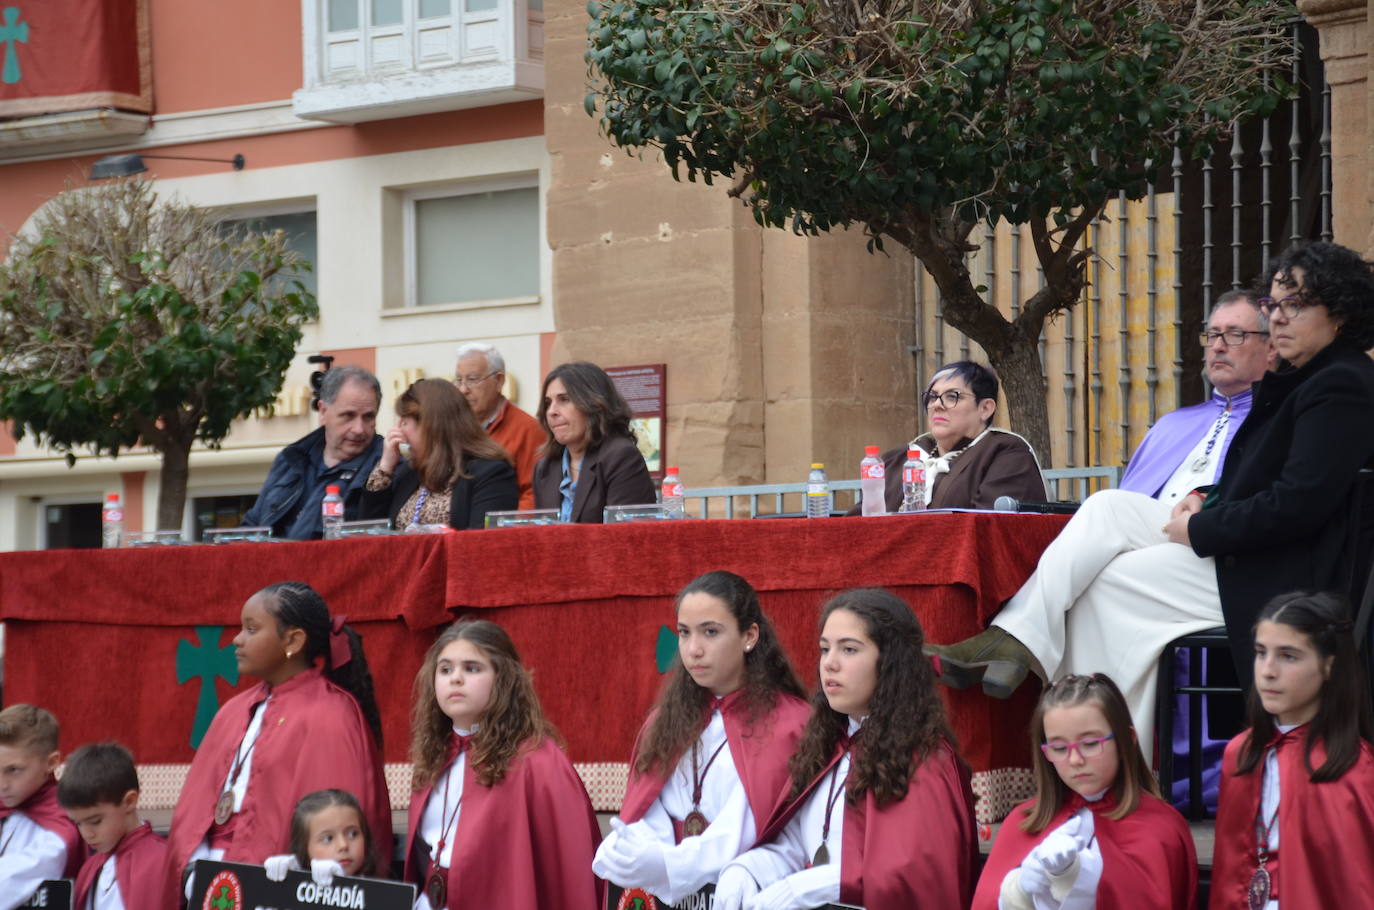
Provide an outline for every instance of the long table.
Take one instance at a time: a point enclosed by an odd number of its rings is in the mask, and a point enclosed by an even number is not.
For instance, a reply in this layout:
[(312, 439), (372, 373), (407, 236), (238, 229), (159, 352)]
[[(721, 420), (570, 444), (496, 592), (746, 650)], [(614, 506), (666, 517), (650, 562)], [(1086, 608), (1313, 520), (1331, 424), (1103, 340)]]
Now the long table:
[[(977, 632), (1024, 580), (1066, 519), (1054, 516), (975, 513), (936, 513), (859, 519), (693, 521), (525, 528), (345, 540), (104, 551), (61, 551), (0, 553), (0, 621), (5, 622), (4, 701), (40, 703), (59, 716), (64, 753), (85, 742), (116, 739), (131, 747), (141, 765), (188, 763), (197, 737), (218, 705), (255, 681), (237, 679), (231, 644), (244, 600), (265, 584), (293, 578), (311, 583), (362, 634), (382, 710), (386, 759), (402, 763), (408, 744), (409, 697), (415, 672), (440, 627), (466, 614), (494, 620), (509, 630), (575, 763), (611, 770), (594, 800), (601, 809), (617, 807), (628, 751), (674, 652), (672, 598), (680, 586), (707, 569), (729, 569), (751, 580), (805, 683), (814, 686), (818, 606), (834, 592), (861, 585), (886, 587), (910, 602), (931, 641), (951, 642)], [(982, 822), (999, 818), (1028, 785), (1026, 727), (1036, 690), (1031, 684), (1003, 703), (974, 692), (944, 692), (955, 734), (975, 773)]]

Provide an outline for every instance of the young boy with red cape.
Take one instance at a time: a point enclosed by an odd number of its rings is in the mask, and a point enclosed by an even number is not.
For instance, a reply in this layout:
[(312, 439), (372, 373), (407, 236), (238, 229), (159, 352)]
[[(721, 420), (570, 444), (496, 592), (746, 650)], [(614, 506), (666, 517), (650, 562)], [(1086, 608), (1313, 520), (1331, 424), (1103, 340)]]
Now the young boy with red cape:
[(1229, 743), (1224, 754), (1210, 902), (1214, 910), (1263, 907), (1267, 910), (1374, 906), (1374, 738), (1365, 678), (1355, 649), (1348, 607), (1340, 595), (1295, 593), (1277, 596), (1261, 610), (1255, 629), (1254, 683), (1249, 698), (1250, 728)]
[(139, 821), (139, 784), (132, 753), (116, 742), (83, 746), (69, 756), (57, 789), (57, 799), (93, 853), (79, 871), (74, 892), (74, 906), (83, 910), (131, 910), (143, 907), (156, 907), (160, 896), (167, 849), (165, 839), (155, 834), (148, 823)]
[(746, 903), (771, 910), (801, 910), (835, 902), (871, 907), (967, 907), (971, 892), (976, 840), (968, 769), (955, 751), (929, 661), (922, 655), (923, 633), (909, 606), (891, 593), (875, 588), (844, 591), (824, 605), (821, 615), (819, 685), (799, 750), (791, 761), (792, 798), (771, 817), (757, 846), (726, 866), (717, 884), (715, 910), (737, 910)]
[(17, 704), (0, 711), (0, 910), (12, 910), (28, 901), (44, 880), (74, 877), (86, 858), (86, 849), (75, 827), (57, 802), (55, 771), (60, 760), (58, 722), (50, 712), (31, 705)]
[(788, 765), (810, 712), (800, 685), (753, 588), (740, 575), (714, 570), (693, 580), (677, 595), (676, 614), (680, 659), (670, 671), (657, 702), (634, 746), (628, 790), (612, 832), (599, 849), (592, 869), (621, 888), (641, 888), (668, 903), (676, 903), (716, 880), (722, 867), (754, 843), (757, 831), (791, 786)]
[[(334, 788), (354, 793), (366, 811), (373, 830), (390, 831), (390, 804), (382, 768), (380, 719), (360, 638), (340, 617), (332, 617), (320, 595), (302, 581), (271, 584), (248, 599), (242, 610), (242, 629), (234, 641), (239, 672), (263, 682), (229, 700), (217, 714), (196, 753), (172, 817), (162, 906), (173, 907), (188, 883), (184, 876), (190, 864), (201, 859), (257, 864), (288, 851), (292, 810), (301, 797), (313, 791)], [(386, 868), (390, 858), (381, 852), (377, 868)], [(388, 839), (378, 838), (377, 851), (384, 851)]]
[(1036, 797), (1014, 808), (1002, 824), (974, 895), (974, 910), (1108, 910), (1193, 910), (1196, 901), (1197, 865), (1191, 833), (1182, 815), (1161, 800), (1157, 784), (1137, 743), (1127, 704), (1116, 684), (1104, 674), (1063, 677), (1044, 690), (1031, 722)]
[(421, 891), (414, 910), (484, 910), (495, 907), (558, 907), (562, 910), (600, 910), (603, 892), (591, 870), (591, 858), (601, 834), (584, 785), (556, 741), (556, 731), (545, 719), (530, 677), (506, 631), (488, 621), (464, 620), (448, 627), (431, 647), (416, 677), (412, 724), (413, 787), (406, 843), (405, 879)]

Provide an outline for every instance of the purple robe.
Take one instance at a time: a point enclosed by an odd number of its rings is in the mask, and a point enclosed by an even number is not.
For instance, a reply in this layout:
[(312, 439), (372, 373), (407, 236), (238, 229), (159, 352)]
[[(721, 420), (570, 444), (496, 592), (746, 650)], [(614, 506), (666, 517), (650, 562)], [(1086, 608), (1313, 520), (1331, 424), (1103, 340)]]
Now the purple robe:
[(1248, 389), (1228, 399), (1214, 390), (1211, 399), (1205, 402), (1176, 410), (1162, 416), (1147, 433), (1128, 464), (1120, 482), (1120, 488), (1156, 497), (1184, 459), (1208, 433), (1228, 403), (1233, 412), (1224, 436), (1217, 443), (1214, 477), (1218, 477), (1231, 441), (1250, 411), (1253, 393)]

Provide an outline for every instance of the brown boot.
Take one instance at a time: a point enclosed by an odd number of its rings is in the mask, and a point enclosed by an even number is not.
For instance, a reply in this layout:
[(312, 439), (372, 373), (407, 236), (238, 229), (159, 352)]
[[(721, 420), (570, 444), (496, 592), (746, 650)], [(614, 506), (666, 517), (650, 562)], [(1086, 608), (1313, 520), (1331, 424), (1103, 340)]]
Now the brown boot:
[(963, 689), (980, 682), (986, 695), (1002, 699), (1007, 699), (1032, 671), (1044, 682), (1046, 674), (1036, 658), (1021, 642), (999, 627), (993, 626), (975, 636), (953, 645), (926, 644), (924, 651), (939, 656), (939, 682), (954, 688)]

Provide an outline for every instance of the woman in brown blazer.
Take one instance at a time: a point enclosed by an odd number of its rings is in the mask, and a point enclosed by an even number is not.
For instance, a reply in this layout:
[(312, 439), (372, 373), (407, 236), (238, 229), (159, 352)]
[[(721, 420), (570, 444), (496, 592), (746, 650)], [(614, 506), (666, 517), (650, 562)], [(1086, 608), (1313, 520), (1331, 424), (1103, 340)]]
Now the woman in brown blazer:
[(563, 521), (578, 523), (601, 523), (606, 505), (653, 504), (656, 498), (654, 485), (630, 427), (631, 410), (607, 374), (594, 364), (574, 361), (556, 367), (545, 377), (537, 417), (548, 438), (533, 473), (536, 509), (558, 508)]

